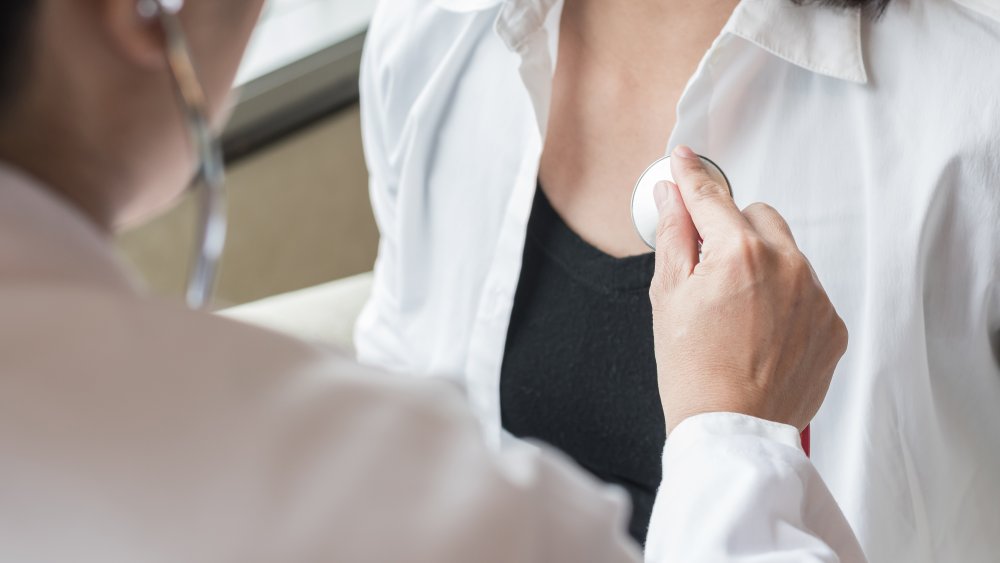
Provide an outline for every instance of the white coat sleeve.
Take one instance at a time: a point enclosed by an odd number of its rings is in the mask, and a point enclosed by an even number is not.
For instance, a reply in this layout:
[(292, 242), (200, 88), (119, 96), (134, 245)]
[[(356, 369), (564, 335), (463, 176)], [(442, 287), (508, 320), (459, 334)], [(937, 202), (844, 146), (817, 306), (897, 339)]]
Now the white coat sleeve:
[(818, 473), (801, 448), (799, 434), (795, 428), (742, 415), (727, 413), (713, 413), (693, 417), (680, 424), (669, 436), (663, 458), (663, 479), (654, 508), (647, 540), (646, 562), (650, 563), (693, 562), (863, 562), (865, 557), (851, 528)]
[[(626, 533), (627, 503), (623, 492), (601, 484), (554, 452), (519, 443), (499, 453), (488, 447), (463, 399), (447, 387), (407, 377), (381, 388), (378, 375), (369, 374), (328, 394), (321, 377), (317, 387), (303, 386), (300, 397), (312, 408), (295, 408), (286, 415), (290, 433), (279, 440), (313, 453), (307, 457), (325, 462), (301, 467), (280, 487), (287, 492), (298, 491), (296, 504), (321, 522), (338, 522), (336, 527), (310, 526), (308, 553), (318, 557), (328, 549), (344, 561), (396, 561), (410, 563), (552, 563), (638, 563), (643, 557)], [(864, 560), (851, 531), (808, 460), (794, 444), (799, 435), (794, 429), (742, 416), (721, 414), (693, 418), (676, 430), (666, 447), (664, 482), (656, 504), (647, 562), (851, 562)], [(288, 546), (277, 553), (294, 553), (306, 545)]]
[[(83, 345), (61, 346), (62, 357), (36, 359), (48, 367), (0, 378), (0, 445), (5, 453), (0, 467), (0, 497), (10, 509), (0, 509), (0, 560), (29, 563), (55, 561), (223, 561), (459, 563), (638, 563), (643, 558), (626, 533), (627, 502), (624, 493), (599, 483), (558, 454), (521, 443), (499, 453), (488, 447), (464, 399), (444, 382), (389, 376), (339, 357), (318, 361), (301, 347), (267, 333), (218, 322), (176, 322), (192, 315), (136, 315), (134, 305), (112, 310), (99, 301), (78, 318), (135, 319), (91, 334)], [(793, 447), (797, 433), (734, 415), (691, 419), (675, 431), (667, 443), (665, 480), (654, 511), (648, 561), (858, 561), (862, 558), (836, 506), (804, 456)], [(94, 350), (120, 351), (122, 340), (136, 344), (126, 353), (93, 354)], [(155, 326), (153, 338), (129, 337)]]

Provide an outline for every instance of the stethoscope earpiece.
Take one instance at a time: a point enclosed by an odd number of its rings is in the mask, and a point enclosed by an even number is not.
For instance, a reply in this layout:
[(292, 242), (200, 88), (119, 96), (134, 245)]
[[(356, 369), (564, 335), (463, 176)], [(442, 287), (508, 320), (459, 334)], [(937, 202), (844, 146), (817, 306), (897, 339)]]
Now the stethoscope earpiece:
[(177, 14), (183, 8), (184, 0), (137, 0), (137, 13), (144, 19), (153, 19), (157, 17), (162, 13)]

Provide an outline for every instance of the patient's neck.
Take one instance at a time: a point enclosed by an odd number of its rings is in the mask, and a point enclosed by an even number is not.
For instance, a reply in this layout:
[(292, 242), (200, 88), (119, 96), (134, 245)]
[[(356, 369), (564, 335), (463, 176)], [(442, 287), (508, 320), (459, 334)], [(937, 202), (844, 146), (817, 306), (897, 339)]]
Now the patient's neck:
[(554, 76), (549, 124), (538, 177), (552, 205), (568, 225), (588, 243), (613, 256), (620, 257), (646, 253), (648, 249), (635, 234), (627, 204), (635, 181), (650, 162), (662, 156), (675, 125), (676, 105), (690, 77), (735, 8), (739, 0), (565, 0), (556, 72)]
[(724, 26), (740, 0), (630, 0), (626, 2), (619, 0), (566, 0), (563, 17), (569, 19), (562, 28), (579, 34), (584, 43), (603, 56), (627, 64), (640, 72), (661, 67), (661, 61), (670, 58), (694, 58), (699, 59)]

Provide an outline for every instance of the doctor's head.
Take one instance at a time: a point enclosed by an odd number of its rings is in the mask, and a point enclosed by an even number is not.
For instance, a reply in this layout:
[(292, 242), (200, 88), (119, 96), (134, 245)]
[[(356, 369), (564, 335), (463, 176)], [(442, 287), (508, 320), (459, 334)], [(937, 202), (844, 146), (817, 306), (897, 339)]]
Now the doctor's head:
[[(106, 227), (135, 220), (160, 209), (184, 190), (196, 165), (166, 58), (165, 39), (161, 22), (140, 7), (141, 0), (4, 0), (0, 5), (0, 158), (33, 174)], [(177, 13), (206, 101), (207, 117), (220, 128), (230, 105), (231, 87), (264, 0), (187, 0), (160, 0), (163, 6), (181, 8)]]

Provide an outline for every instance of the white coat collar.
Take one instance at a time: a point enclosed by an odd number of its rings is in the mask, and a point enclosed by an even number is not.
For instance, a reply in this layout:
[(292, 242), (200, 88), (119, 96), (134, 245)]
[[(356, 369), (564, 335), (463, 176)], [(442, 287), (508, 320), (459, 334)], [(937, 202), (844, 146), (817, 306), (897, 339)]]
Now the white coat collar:
[[(750, 41), (771, 53), (791, 63), (816, 73), (858, 83), (868, 82), (861, 43), (861, 9), (841, 9), (795, 4), (787, 0), (742, 0), (726, 27), (726, 31)], [(518, 50), (527, 36), (544, 25), (549, 11), (558, 0), (433, 0), (441, 8), (458, 12), (469, 12), (489, 9), (504, 4), (497, 22), (497, 31), (512, 50)]]
[(27, 175), (0, 162), (0, 285), (20, 284), (31, 285), (42, 283), (77, 286), (82, 285), (115, 291), (136, 292), (139, 286), (114, 252), (112, 241), (78, 212)]

